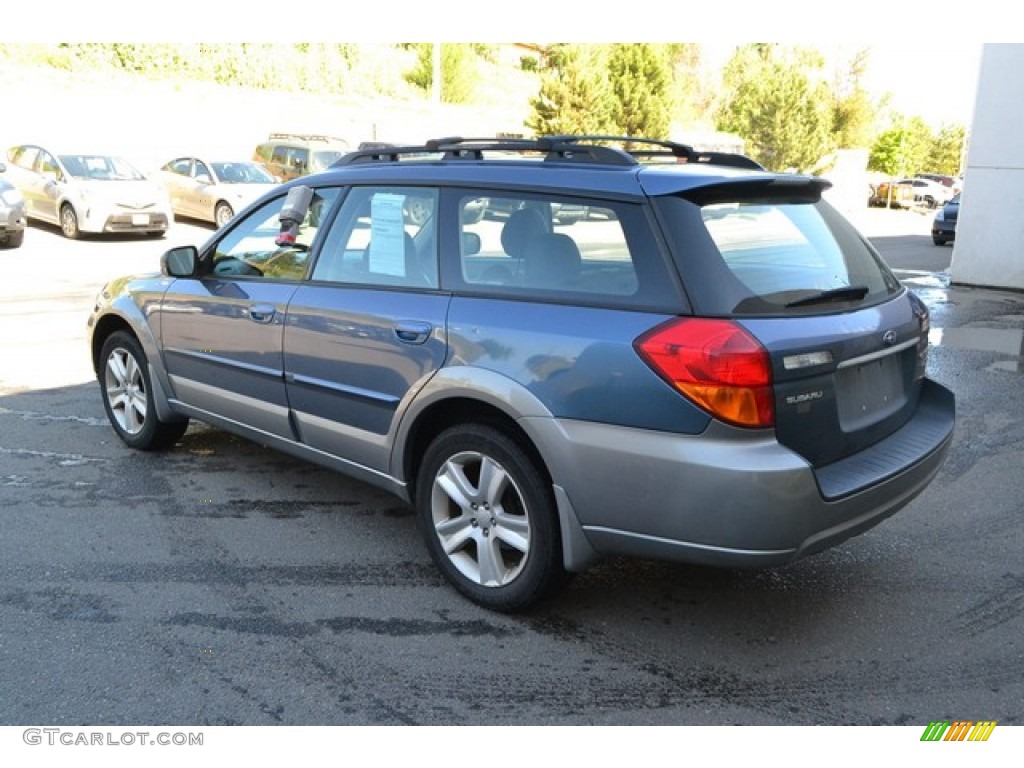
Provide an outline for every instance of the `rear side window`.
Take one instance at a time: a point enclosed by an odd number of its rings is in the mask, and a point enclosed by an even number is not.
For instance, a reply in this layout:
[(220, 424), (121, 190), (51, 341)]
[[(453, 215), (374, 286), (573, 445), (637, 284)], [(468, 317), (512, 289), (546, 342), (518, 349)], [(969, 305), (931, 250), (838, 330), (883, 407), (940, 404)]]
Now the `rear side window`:
[(712, 314), (773, 315), (848, 310), (851, 306), (875, 303), (901, 290), (897, 280), (870, 247), (842, 217), (825, 202), (760, 199), (711, 202), (702, 206), (675, 197), (659, 200), (675, 242), (684, 282), (700, 311)]
[(503, 193), (484, 196), (466, 191), (457, 195), (460, 257), (457, 279), (468, 290), (533, 298), (573, 294), (584, 300), (629, 304), (638, 302), (646, 287), (656, 286), (655, 292), (667, 297), (661, 249), (653, 242), (640, 205), (547, 195)]

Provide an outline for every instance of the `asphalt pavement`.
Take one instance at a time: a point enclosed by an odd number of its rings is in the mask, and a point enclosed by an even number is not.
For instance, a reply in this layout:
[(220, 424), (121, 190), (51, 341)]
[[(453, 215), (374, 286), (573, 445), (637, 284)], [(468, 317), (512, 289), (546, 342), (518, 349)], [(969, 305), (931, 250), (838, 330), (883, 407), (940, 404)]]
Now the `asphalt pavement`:
[(33, 227), (23, 248), (0, 255), (0, 527), (0, 724), (81, 726), (110, 724), (247, 725), (915, 725), (941, 719), (1024, 724), (1024, 397), (1024, 294), (950, 285), (947, 272), (953, 249), (930, 244), (928, 215), (877, 211), (858, 222), (907, 286), (923, 297), (933, 313), (928, 373), (958, 396), (958, 426), (948, 460), (931, 487), (893, 518), (832, 550), (784, 568), (755, 571), (715, 570), (633, 560), (610, 560), (581, 575), (556, 599), (525, 616), (498, 616), (467, 603), (444, 584), (428, 560), (409, 509), (381, 492), (197, 424), (172, 452), (134, 453), (120, 444), (107, 424), (83, 346), (83, 320), (99, 282), (127, 268), (152, 268), (160, 249), (206, 232), (177, 230), (163, 243), (105, 239), (67, 244), (57, 233)]

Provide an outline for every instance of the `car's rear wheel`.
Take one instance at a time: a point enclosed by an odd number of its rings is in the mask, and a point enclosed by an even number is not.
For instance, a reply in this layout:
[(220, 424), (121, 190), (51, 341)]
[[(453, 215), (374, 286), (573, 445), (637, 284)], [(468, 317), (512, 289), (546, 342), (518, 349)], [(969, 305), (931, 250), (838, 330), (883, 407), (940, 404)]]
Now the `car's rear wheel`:
[(60, 226), (63, 234), (66, 238), (73, 239), (80, 239), (81, 232), (76, 212), (71, 204), (66, 203), (61, 207), (60, 216)]
[(415, 504), (429, 552), (438, 567), (455, 588), (475, 602), (487, 608), (507, 612), (525, 609), (561, 586), (566, 579), (561, 556), (560, 535), (551, 483), (529, 455), (513, 440), (493, 427), (476, 424), (465, 424), (452, 427), (438, 436), (426, 451), (417, 478)]
[(933, 235), (932, 240), (933, 238), (933, 244), (939, 246), (945, 245), (947, 241), (946, 239), (938, 236)]
[(111, 424), (121, 440), (131, 447), (142, 450), (157, 450), (174, 444), (186, 431), (189, 422), (186, 418), (164, 421), (158, 417), (155, 406), (146, 355), (136, 338), (126, 331), (117, 331), (109, 336), (104, 343), (101, 352), (102, 366), (98, 375), (105, 409)]
[(215, 222), (218, 228), (222, 227), (228, 223), (234, 216), (234, 212), (231, 206), (225, 202), (219, 202), (215, 208)]

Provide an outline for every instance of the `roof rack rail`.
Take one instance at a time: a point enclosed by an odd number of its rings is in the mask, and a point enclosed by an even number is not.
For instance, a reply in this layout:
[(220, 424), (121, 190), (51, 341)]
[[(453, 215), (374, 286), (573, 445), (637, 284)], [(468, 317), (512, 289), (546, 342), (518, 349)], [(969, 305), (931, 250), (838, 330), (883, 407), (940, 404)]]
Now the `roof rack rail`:
[(676, 162), (687, 163), (697, 163), (735, 167), (756, 170), (765, 170), (764, 167), (748, 156), (736, 153), (696, 150), (690, 145), (671, 141), (628, 136), (608, 135), (566, 135), (554, 137), (559, 140), (578, 142), (592, 141), (617, 142), (627, 145), (651, 145), (654, 149), (638, 148), (631, 148), (625, 151), (635, 158), (673, 158)]
[[(542, 154), (545, 162), (587, 163), (616, 166), (634, 166), (639, 164), (638, 158), (655, 157), (673, 158), (676, 162), (724, 165), (764, 171), (762, 166), (744, 155), (720, 152), (698, 152), (688, 145), (667, 141), (624, 136), (598, 135), (551, 135), (532, 138), (466, 137), (451, 136), (428, 140), (423, 145), (374, 147), (348, 153), (335, 162), (334, 166), (381, 162), (399, 162), (402, 158), (438, 154), (440, 161), (483, 160), (486, 152), (527, 153)], [(611, 141), (626, 144), (653, 145), (656, 149), (626, 150), (600, 143)]]
[(340, 137), (336, 137), (323, 134), (313, 134), (289, 132), (271, 132), (269, 135), (269, 140), (289, 139), (294, 139), (308, 141), (318, 141), (327, 143), (334, 142), (341, 142), (347, 144), (347, 140)]
[(374, 147), (350, 152), (335, 162), (335, 166), (374, 162), (398, 162), (402, 157), (420, 156), (427, 154), (441, 154), (441, 161), (482, 160), (487, 152), (542, 154), (545, 162), (578, 162), (625, 166), (636, 165), (636, 160), (621, 150), (599, 145), (577, 144), (571, 141), (565, 141), (560, 137), (513, 138), (452, 136), (429, 140), (422, 145), (408, 146)]

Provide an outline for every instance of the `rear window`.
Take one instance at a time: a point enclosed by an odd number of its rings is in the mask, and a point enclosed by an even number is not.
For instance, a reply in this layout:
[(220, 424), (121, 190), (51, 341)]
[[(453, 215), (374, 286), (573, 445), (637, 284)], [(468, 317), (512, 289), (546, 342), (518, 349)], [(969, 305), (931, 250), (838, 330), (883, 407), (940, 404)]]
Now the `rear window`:
[(873, 250), (840, 215), (825, 202), (779, 199), (716, 201), (701, 205), (677, 198), (663, 198), (660, 204), (668, 216), (669, 228), (675, 233), (676, 247), (687, 288), (700, 311), (712, 314), (769, 315), (839, 311), (884, 300), (900, 290), (899, 283)]

